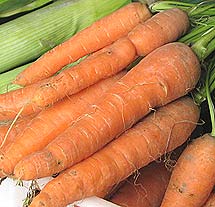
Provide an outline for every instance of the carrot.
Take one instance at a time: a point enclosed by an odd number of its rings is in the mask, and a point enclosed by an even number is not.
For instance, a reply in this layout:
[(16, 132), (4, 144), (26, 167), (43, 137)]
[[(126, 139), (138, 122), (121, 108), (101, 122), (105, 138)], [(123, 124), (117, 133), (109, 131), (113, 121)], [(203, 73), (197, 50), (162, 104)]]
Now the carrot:
[(203, 136), (197, 138), (189, 145), (186, 148), (180, 156), (175, 167), (173, 171), (165, 194), (164, 199), (161, 205), (163, 207), (185, 206), (194, 207), (201, 207), (205, 203), (211, 192), (214, 186), (215, 182), (215, 116), (213, 99), (210, 97), (213, 91), (210, 87), (213, 72), (215, 68), (214, 59), (209, 59), (208, 62), (206, 76), (203, 80), (205, 79), (205, 82), (200, 89), (205, 89), (207, 102), (208, 102), (209, 113), (211, 118), (211, 133), (204, 134)]
[(111, 45), (101, 50), (90, 56), (77, 65), (69, 69), (64, 71), (58, 75), (49, 79), (49, 81), (42, 84), (35, 93), (33, 99), (32, 97), (32, 102), (37, 104), (38, 106), (43, 107), (46, 105), (51, 104), (69, 94), (69, 95), (74, 94), (91, 85), (101, 80), (111, 76), (117, 73), (123, 69), (136, 59), (136, 51), (134, 45), (126, 38), (122, 38), (117, 41)]
[(176, 40), (180, 37), (186, 33), (189, 27), (189, 21), (188, 17), (182, 10), (175, 8), (176, 9), (172, 9), (161, 12), (155, 15), (144, 23), (142, 24), (138, 24), (130, 33), (129, 31), (128, 37), (132, 42), (135, 46), (137, 51), (137, 55), (144, 56), (148, 54), (155, 49), (167, 43), (172, 42)]
[[(21, 108), (24, 107), (24, 110), (22, 110), (22, 116), (30, 113), (28, 109), (32, 106), (31, 110), (37, 111), (69, 95), (76, 93), (89, 86), (94, 84), (100, 80), (104, 79), (113, 75), (117, 73), (123, 69), (128, 65), (134, 60), (136, 56), (136, 52), (135, 48), (131, 42), (128, 39), (124, 38), (117, 41), (112, 45), (105, 48), (90, 56), (77, 65), (68, 70), (63, 71), (63, 72), (56, 76), (43, 81), (39, 84), (37, 83), (26, 87), (26, 91), (24, 88), (4, 94), (0, 95), (0, 118), (5, 119), (5, 115), (8, 119), (16, 115)], [(16, 93), (18, 96), (21, 92), (23, 99), (19, 99), (16, 97)], [(8, 101), (12, 95), (13, 97), (12, 101)], [(11, 109), (17, 106), (13, 111), (11, 114)], [(28, 90), (32, 91), (33, 93), (28, 94)]]
[(90, 26), (78, 33), (62, 44), (58, 46), (46, 53), (41, 57), (25, 71), (18, 75), (15, 81), (16, 84), (27, 85), (33, 83), (50, 76), (59, 70), (64, 66), (70, 63), (75, 61), (84, 56), (100, 49), (110, 44), (120, 38), (124, 36), (131, 30), (139, 23), (151, 17), (151, 13), (150, 12), (145, 4), (137, 3), (131, 3), (127, 5), (107, 16), (97, 21)]
[[(156, 15), (144, 23), (145, 26), (140, 28), (144, 30), (137, 29), (135, 31), (135, 36), (131, 34), (129, 38), (125, 37), (120, 39), (104, 49), (102, 49), (83, 61), (78, 65), (48, 80), (43, 82), (34, 93), (34, 97), (24, 98), (28, 100), (28, 109), (32, 104), (34, 109), (40, 109), (57, 101), (67, 95), (75, 93), (88, 86), (121, 70), (133, 61), (136, 55), (136, 49), (139, 50), (139, 47), (146, 47), (148, 52), (149, 52), (162, 45), (168, 42), (176, 40), (181, 35), (188, 29), (188, 20), (185, 13), (178, 9), (172, 9)], [(7, 105), (6, 107), (4, 99), (10, 99), (3, 96), (11, 97), (9, 93), (4, 95), (0, 96), (0, 118), (5, 114), (9, 116), (12, 110), (17, 113), (23, 105), (14, 98), (15, 103), (11, 102), (7, 101)], [(153, 41), (148, 38), (152, 36), (157, 37), (158, 32), (160, 37), (154, 38), (158, 40)], [(145, 28), (151, 28), (151, 25), (155, 25), (153, 31)], [(23, 115), (27, 112), (23, 109), (22, 113)], [(13, 109), (15, 104), (20, 105)], [(173, 24), (175, 28), (168, 26)], [(143, 31), (146, 30), (148, 35)], [(7, 114), (8, 109), (11, 110)], [(3, 115), (1, 115), (1, 111), (3, 111)], [(172, 34), (170, 31), (169, 31), (171, 27)], [(161, 28), (167, 28), (162, 30)]]
[(21, 118), (17, 119), (19, 120), (8, 121), (0, 126), (0, 148), (5, 145), (12, 142), (19, 133), (23, 131), (23, 130), (26, 126), (36, 115), (37, 114), (33, 114), (33, 115)]
[[(117, 41), (111, 45), (105, 48), (98, 52), (92, 57), (90, 57), (76, 66), (70, 69), (63, 72), (57, 76), (52, 78), (49, 82), (44, 84), (49, 86), (47, 87), (41, 87), (36, 93), (32, 101), (37, 103), (41, 107), (48, 104), (52, 103), (60, 99), (67, 94), (73, 94), (103, 78), (105, 78), (118, 72), (124, 68), (135, 59), (136, 53), (136, 49), (139, 50), (141, 46), (141, 48), (146, 48), (148, 52), (142, 53), (137, 55), (145, 55), (160, 46), (171, 41), (176, 40), (180, 36), (185, 33), (188, 27), (188, 21), (187, 17), (184, 12), (178, 9), (173, 9), (155, 16), (149, 20), (142, 24), (141, 28), (136, 27), (129, 37), (130, 39), (126, 38), (122, 38)], [(157, 37), (157, 42), (155, 45), (153, 40), (151, 44), (145, 44), (144, 40), (148, 39), (152, 34), (157, 35), (158, 30), (164, 27), (166, 30), (162, 29), (159, 33), (161, 37)], [(150, 27), (156, 23), (158, 24), (158, 26)], [(173, 33), (168, 34), (170, 28)], [(145, 28), (153, 28), (153, 30), (148, 30)], [(134, 38), (132, 34), (136, 34)], [(146, 32), (149, 36), (145, 35)], [(180, 21), (176, 20), (180, 18)], [(175, 26), (168, 26), (173, 25)]]
[(35, 113), (37, 113), (43, 109), (41, 107), (37, 107), (36, 104), (30, 102), (30, 101), (34, 95), (37, 89), (40, 85), (42, 83), (35, 83), (37, 84), (27, 86), (27, 87), (8, 92), (9, 93), (0, 94), (0, 120), (9, 120), (13, 119), (18, 115), (16, 114), (21, 113), (20, 115), (22, 116), (26, 116)]
[[(67, 130), (46, 147), (45, 152), (40, 155), (29, 164), (36, 162), (38, 172), (41, 171), (39, 177), (58, 172), (84, 159), (103, 147), (106, 144), (129, 128), (148, 113), (155, 107), (167, 104), (169, 102), (182, 96), (194, 87), (199, 77), (200, 68), (197, 58), (189, 47), (182, 43), (170, 43), (155, 50), (146, 57), (123, 77), (112, 87), (106, 92), (101, 101), (94, 105), (94, 110), (84, 116), (69, 129)], [(3, 162), (5, 158), (9, 159), (10, 155), (8, 152), (0, 162), (0, 169), (8, 168), (8, 161)], [(38, 176), (34, 174), (32, 176)], [(45, 165), (42, 164), (44, 161)]]
[(209, 197), (206, 202), (202, 207), (214, 207), (215, 205), (215, 193), (213, 192), (212, 191)]
[[(83, 161), (75, 165), (63, 172), (57, 177), (46, 185), (39, 194), (33, 201), (30, 207), (47, 207), (49, 206), (62, 207), (77, 200), (80, 200), (86, 197), (95, 195), (111, 186), (120, 182), (140, 168), (146, 165), (159, 157), (164, 153), (174, 149), (185, 141), (195, 127), (195, 123), (199, 117), (199, 109), (190, 98), (183, 98), (158, 109), (156, 112), (148, 116), (135, 126), (123, 134), (117, 139), (110, 143), (104, 148)], [(30, 174), (30, 171), (26, 172)]]
[(27, 126), (22, 133), (18, 135), (11, 145), (3, 147), (1, 150), (1, 155), (5, 158), (5, 162), (8, 162), (3, 174), (11, 174), (16, 163), (25, 156), (31, 153), (44, 148), (47, 144), (68, 127), (73, 124), (76, 120), (80, 118), (84, 112), (88, 110), (97, 99), (110, 87), (120, 78), (125, 74), (122, 71), (121, 73), (110, 78), (102, 81), (88, 88), (73, 96), (69, 97), (62, 101), (57, 103), (51, 107), (46, 110), (40, 112)]
[(162, 201), (163, 196), (165, 192), (166, 187), (167, 187), (170, 176), (170, 171), (167, 170), (163, 164), (164, 163), (158, 163), (154, 162), (149, 165), (140, 169), (138, 172), (128, 178), (125, 182), (116, 192), (112, 197), (110, 200), (112, 202), (123, 207), (153, 207), (159, 207)]
[(176, 206), (185, 207), (201, 207), (205, 202), (209, 196), (213, 188), (215, 181), (215, 139), (208, 134), (206, 134), (201, 137), (194, 140), (183, 152), (179, 158), (175, 167), (173, 171), (161, 207), (171, 207)]

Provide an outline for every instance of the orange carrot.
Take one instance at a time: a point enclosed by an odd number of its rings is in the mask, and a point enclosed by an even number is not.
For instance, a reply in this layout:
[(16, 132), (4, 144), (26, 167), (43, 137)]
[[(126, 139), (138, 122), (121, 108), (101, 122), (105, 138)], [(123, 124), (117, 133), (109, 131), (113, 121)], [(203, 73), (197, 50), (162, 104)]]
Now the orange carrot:
[(55, 102), (69, 95), (76, 93), (89, 86), (94, 84), (100, 80), (104, 79), (113, 75), (117, 73), (123, 69), (135, 59), (136, 53), (135, 49), (132, 43), (127, 39), (121, 39), (115, 43), (115, 44), (103, 49), (95, 54), (89, 57), (82, 62), (80, 64), (69, 70), (66, 70), (57, 76), (23, 88), (3, 94), (0, 94), (0, 119), (10, 119), (14, 117), (22, 109), (22, 115), (27, 115), (35, 111), (39, 111), (47, 106), (51, 105)]
[[(144, 30), (137, 29), (135, 31), (135, 36), (131, 34), (128, 39), (127, 37), (120, 39), (111, 45), (97, 52), (76, 66), (46, 81), (39, 85), (38, 89), (34, 92), (34, 96), (25, 96), (25, 99), (27, 99), (25, 108), (22, 112), (23, 116), (26, 113), (30, 113), (27, 109), (31, 108), (33, 110), (40, 109), (55, 102), (60, 99), (69, 94), (73, 94), (92, 84), (96, 83), (97, 81), (112, 75), (120, 71), (133, 61), (136, 55), (136, 51), (135, 46), (139, 52), (140, 47), (146, 47), (148, 52), (149, 52), (164, 44), (175, 40), (188, 29), (188, 19), (185, 13), (178, 9), (172, 9), (158, 14), (154, 16), (146, 22), (142, 28)], [(15, 112), (17, 113), (23, 106), (23, 100), (17, 100), (15, 97), (16, 92), (12, 92), (15, 101), (11, 102), (10, 94), (0, 95), (0, 119), (5, 118), (6, 114), (9, 116), (13, 110), (12, 116)], [(153, 30), (146, 29), (148, 35), (145, 34), (144, 29), (157, 24), (157, 30), (155, 26)], [(155, 42), (148, 38), (152, 35), (157, 37), (159, 33), (159, 36)], [(173, 24), (175, 28), (168, 26)], [(169, 30), (171, 27), (172, 33)], [(18, 95), (21, 92), (17, 91)], [(5, 100), (10, 100), (10, 101), (5, 102)], [(24, 89), (21, 90), (23, 94)], [(159, 25), (156, 22), (159, 22)]]
[(30, 207), (49, 207), (47, 206), (63, 207), (77, 200), (80, 200), (86, 197), (96, 195), (113, 185), (118, 183), (133, 173), (138, 169), (146, 165), (159, 157), (164, 153), (174, 149), (185, 141), (192, 132), (199, 117), (199, 109), (190, 98), (184, 98), (159, 109), (154, 113), (148, 116), (135, 126), (110, 143), (104, 148), (83, 161), (75, 165), (63, 172), (57, 177), (46, 185), (39, 194), (33, 201)]
[[(187, 31), (189, 24), (187, 16), (184, 12), (178, 9), (172, 9), (156, 15), (144, 23), (136, 27), (133, 31), (129, 33), (129, 38), (122, 38), (111, 45), (99, 51), (92, 57), (90, 57), (76, 66), (63, 72), (57, 76), (52, 78), (49, 83), (44, 83), (49, 87), (41, 87), (41, 90), (37, 91), (32, 101), (35, 102), (40, 106), (46, 105), (52, 103), (66, 95), (75, 93), (101, 79), (105, 78), (118, 72), (124, 68), (135, 59), (137, 48), (138, 55), (146, 55), (158, 47), (163, 45), (166, 43), (176, 40)], [(155, 41), (149, 38), (156, 35)]]
[[(190, 48), (184, 44), (180, 43), (170, 43), (155, 50), (146, 57), (136, 66), (117, 82), (113, 87), (108, 90), (101, 101), (94, 105), (94, 110), (88, 113), (71, 127), (63, 133), (47, 146), (45, 150), (41, 155), (42, 159), (38, 162), (39, 158), (32, 160), (42, 167), (36, 169), (41, 172), (42, 176), (60, 171), (84, 159), (100, 149), (114, 138), (118, 136), (151, 111), (155, 107), (163, 105), (185, 94), (195, 86), (199, 78), (200, 69), (198, 60)], [(0, 169), (7, 168), (11, 155), (7, 152), (0, 162)], [(44, 158), (45, 165), (42, 164)]]
[(78, 33), (62, 44), (56, 47), (45, 54), (41, 57), (33, 64), (26, 70), (19, 75), (15, 81), (16, 84), (27, 85), (50, 76), (59, 70), (64, 66), (75, 61), (84, 56), (100, 49), (110, 44), (120, 38), (124, 36), (131, 30), (139, 23), (151, 17), (151, 13), (150, 12), (145, 4), (137, 3), (131, 3), (103, 18), (94, 23), (89, 27), (85, 29)]
[(58, 75), (52, 78), (47, 82), (41, 85), (35, 93), (32, 99), (32, 103), (37, 103), (38, 106), (43, 107), (46, 105), (51, 104), (62, 98), (67, 95), (76, 93), (85, 88), (101, 80), (111, 76), (117, 73), (123, 69), (135, 60), (136, 55), (136, 51), (134, 45), (126, 38), (122, 38), (117, 41), (111, 45), (101, 50), (90, 56), (74, 67), (64, 71)]
[(137, 51), (137, 55), (144, 56), (148, 54), (155, 49), (165, 44), (176, 40), (181, 36), (186, 33), (189, 27), (189, 21), (188, 17), (182, 10), (175, 8), (167, 10), (155, 15), (144, 23), (142, 24), (138, 24), (130, 33), (129, 31), (128, 37), (132, 42), (135, 46)]
[(26, 116), (35, 113), (37, 113), (43, 109), (30, 101), (34, 95), (37, 89), (42, 83), (35, 83), (37, 84), (27, 86), (27, 87), (12, 91), (8, 92), (9, 93), (0, 94), (0, 120), (9, 120), (14, 119), (20, 112), (20, 116)]
[(169, 181), (170, 175), (170, 171), (169, 171), (164, 167), (163, 163), (158, 163), (154, 162), (149, 165), (140, 169), (138, 172), (128, 178), (125, 182), (116, 192), (111, 198), (110, 201), (122, 207), (159, 207), (162, 201), (162, 199)]
[[(33, 115), (21, 118), (17, 119), (19, 120), (8, 121), (4, 124), (0, 125), (0, 148), (5, 145), (12, 142), (19, 133), (23, 131), (26, 126), (36, 115), (37, 114), (33, 114)], [(16, 122), (13, 122), (14, 121)]]
[(194, 140), (183, 152), (179, 158), (175, 167), (173, 171), (162, 203), (161, 207), (174, 207), (178, 206), (183, 207), (201, 207), (205, 203), (211, 192), (215, 183), (215, 139), (208, 134), (206, 134), (201, 137)]
[(1, 150), (2, 156), (9, 154), (11, 158), (6, 157), (4, 158), (8, 159), (7, 169), (4, 170), (4, 175), (5, 173), (9, 174), (12, 173), (14, 167), (19, 160), (30, 153), (34, 152), (43, 148), (52, 140), (58, 135), (62, 132), (74, 122), (81, 117), (83, 113), (88, 110), (100, 96), (120, 78), (126, 73), (122, 72), (121, 73), (110, 78), (102, 81), (88, 88), (73, 96), (69, 97), (62, 101), (57, 103), (51, 107), (46, 110), (40, 112), (27, 126), (22, 133), (18, 135), (11, 145), (3, 147)]
[(209, 197), (206, 202), (202, 207), (214, 207), (215, 205), (215, 193), (213, 192), (212, 191)]

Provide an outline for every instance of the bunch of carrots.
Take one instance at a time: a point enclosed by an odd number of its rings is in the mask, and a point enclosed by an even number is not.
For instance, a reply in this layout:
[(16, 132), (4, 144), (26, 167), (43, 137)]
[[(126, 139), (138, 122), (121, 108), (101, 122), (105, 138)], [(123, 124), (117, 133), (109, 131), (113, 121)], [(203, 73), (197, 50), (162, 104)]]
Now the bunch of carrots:
[[(133, 2), (94, 23), (43, 55), (17, 76), (14, 83), (23, 87), (0, 95), (0, 120), (5, 123), (0, 126), (0, 178), (9, 177), (24, 180), (32, 180), (57, 174), (58, 176), (48, 183), (32, 201), (29, 207), (63, 207), (69, 204), (87, 197), (95, 195), (103, 197), (109, 193), (112, 188), (135, 172), (186, 142), (196, 127), (200, 117), (200, 108), (188, 94), (196, 89), (201, 75), (201, 61), (203, 61), (189, 45), (176, 41), (189, 32), (191, 27), (191, 19), (187, 12), (179, 8), (169, 8), (153, 15), (147, 5), (137, 2)], [(211, 134), (207, 134), (193, 141), (181, 154), (173, 170), (170, 178), (166, 175), (166, 180), (153, 206), (169, 207), (174, 206), (198, 207), (204, 204), (212, 191), (214, 184), (215, 170), (215, 134), (213, 129)], [(203, 89), (197, 90), (205, 92), (210, 108), (211, 116), (213, 117), (213, 101), (211, 97), (215, 69), (212, 64), (206, 77)], [(75, 65), (59, 72), (63, 68), (85, 56), (88, 56)], [(153, 205), (150, 201), (147, 206)]]

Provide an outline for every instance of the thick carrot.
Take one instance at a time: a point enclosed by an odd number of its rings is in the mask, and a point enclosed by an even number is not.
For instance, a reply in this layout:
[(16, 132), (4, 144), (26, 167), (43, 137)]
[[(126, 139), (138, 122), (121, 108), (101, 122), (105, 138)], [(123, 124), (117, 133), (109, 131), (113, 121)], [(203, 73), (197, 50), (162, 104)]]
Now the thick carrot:
[(122, 207), (155, 207), (159, 207), (161, 203), (167, 186), (169, 181), (170, 175), (170, 170), (169, 172), (163, 164), (164, 163), (158, 163), (154, 162), (149, 165), (140, 169), (138, 172), (128, 178), (125, 182), (116, 192), (111, 198), (110, 201)]
[(111, 45), (101, 50), (90, 56), (84, 60), (79, 64), (69, 69), (64, 71), (58, 75), (49, 79), (50, 81), (46, 82), (40, 86), (34, 95), (32, 102), (37, 104), (38, 106), (43, 107), (46, 105), (51, 104), (69, 94), (70, 95), (76, 93), (85, 88), (101, 80), (111, 76), (117, 73), (123, 69), (136, 59), (136, 51), (134, 46), (130, 40), (126, 38), (122, 38), (117, 41)]
[[(5, 159), (5, 162), (8, 162), (7, 167), (4, 171), (4, 173), (8, 174), (12, 173), (13, 169), (17, 162), (25, 156), (31, 153), (42, 149), (58, 135), (80, 118), (84, 112), (88, 110), (105, 91), (109, 88), (120, 78), (126, 73), (122, 72), (121, 73), (110, 78), (102, 81), (80, 92), (57, 103), (51, 107), (46, 110), (40, 112), (27, 126), (22, 133), (19, 134), (13, 142), (13, 143), (8, 146), (3, 147), (1, 150), (2, 155)], [(11, 157), (7, 157), (8, 154)]]
[(215, 193), (213, 192), (212, 191), (209, 197), (206, 202), (202, 207), (214, 207), (215, 205)]
[(33, 114), (33, 115), (21, 118), (20, 118), (17, 120), (8, 121), (4, 124), (0, 125), (0, 149), (3, 145), (4, 146), (14, 140), (17, 135), (21, 132), (23, 131), (26, 126), (36, 115), (37, 114)]
[[(25, 107), (22, 111), (22, 115), (30, 114), (29, 110), (33, 111), (37, 110), (37, 111), (49, 105), (50, 105), (66, 96), (76, 93), (89, 86), (94, 84), (100, 80), (104, 79), (117, 73), (127, 66), (134, 60), (136, 56), (136, 52), (135, 48), (131, 42), (127, 38), (123, 38), (113, 44), (103, 49), (90, 56), (77, 65), (68, 70), (63, 71), (63, 72), (56, 76), (43, 81), (39, 84), (37, 83), (18, 90), (3, 94), (0, 95), (0, 119), (11, 118), (17, 114), (21, 107)], [(28, 94), (28, 91), (33, 92)], [(14, 108), (13, 112), (10, 111)], [(11, 101), (11, 96), (13, 98)]]
[(183, 152), (179, 158), (175, 167), (173, 171), (162, 203), (161, 207), (174, 207), (178, 206), (183, 207), (201, 207), (205, 203), (211, 192), (215, 183), (215, 139), (208, 134), (206, 134), (201, 137), (194, 140)]
[(165, 44), (176, 40), (180, 37), (186, 33), (189, 27), (189, 21), (188, 16), (181, 10), (176, 8), (174, 9), (166, 10), (166, 11), (159, 13), (155, 15), (144, 23), (142, 24), (138, 24), (130, 33), (129, 31), (128, 37), (132, 42), (135, 45), (137, 52), (138, 55), (144, 56), (148, 54), (155, 49)]
[(145, 4), (137, 3), (131, 3), (127, 5), (107, 16), (97, 21), (87, 28), (78, 33), (62, 44), (58, 46), (46, 53), (41, 57), (33, 64), (26, 70), (17, 76), (15, 83), (22, 85), (27, 85), (50, 76), (59, 70), (64, 66), (70, 63), (75, 61), (84, 56), (98, 50), (124, 36), (131, 30), (139, 23), (151, 17), (151, 13), (150, 12)]
[(161, 108), (149, 116), (115, 140), (99, 151), (85, 160), (63, 172), (56, 178), (47, 184), (33, 201), (30, 207), (47, 207), (49, 206), (62, 207), (77, 200), (80, 200), (86, 197), (95, 195), (111, 186), (120, 182), (140, 168), (146, 165), (159, 157), (164, 153), (174, 149), (185, 141), (192, 132), (199, 117), (199, 109), (190, 98), (184, 98)]
[[(121, 38), (110, 46), (107, 47), (98, 52), (93, 57), (90, 57), (75, 67), (65, 71), (57, 76), (52, 78), (50, 82), (43, 84), (50, 85), (47, 87), (41, 87), (41, 90), (38, 90), (34, 97), (33, 102), (36, 102), (40, 106), (46, 105), (54, 102), (66, 94), (70, 93), (75, 93), (103, 78), (107, 77), (116, 73), (124, 68), (135, 59), (137, 48), (138, 55), (146, 55), (158, 47), (168, 42), (176, 40), (187, 31), (189, 24), (187, 16), (184, 12), (178, 9), (172, 9), (154, 16), (143, 24), (136, 27), (133, 31), (129, 33), (129, 38)], [(153, 36), (155, 40), (150, 40)]]
[[(146, 25), (135, 30), (135, 36), (131, 34), (129, 38), (124, 38), (120, 39), (111, 45), (97, 52), (85, 60), (75, 67), (56, 76), (46, 82), (46, 81), (38, 87), (38, 90), (34, 91), (34, 96), (26, 97), (24, 98), (28, 100), (28, 108), (33, 105), (32, 109), (39, 108), (40, 109), (47, 105), (51, 104), (69, 94), (75, 93), (99, 80), (114, 74), (126, 66), (133, 61), (136, 55), (136, 47), (138, 51), (142, 47), (146, 47), (148, 52), (149, 52), (162, 45), (171, 41), (174, 41), (188, 29), (188, 19), (185, 13), (178, 9), (172, 9), (156, 15), (151, 18), (143, 25)], [(0, 95), (0, 97), (0, 119), (6, 114), (10, 115), (11, 111), (18, 112), (23, 105), (14, 98), (15, 103), (7, 101), (6, 107), (4, 99), (9, 100), (3, 96), (11, 97), (10, 94)], [(155, 42), (148, 38), (152, 36), (156, 38)], [(151, 25), (154, 25), (153, 30), (146, 29), (144, 28), (151, 28)], [(28, 111), (23, 110), (22, 112), (23, 116)], [(16, 91), (11, 94), (15, 97)], [(146, 31), (148, 35), (145, 34), (144, 29)], [(170, 31), (169, 31), (171, 27), (172, 34)], [(168, 25), (174, 25), (173, 27)], [(161, 28), (167, 28), (162, 30)]]
[[(194, 87), (199, 77), (200, 69), (198, 61), (196, 57), (190, 48), (184, 44), (180, 43), (171, 43), (157, 49), (146, 57), (123, 77), (111, 88), (106, 93), (101, 101), (94, 105), (94, 110), (87, 114), (72, 126), (74, 127), (67, 130), (46, 147), (45, 151), (38, 157), (42, 157), (38, 163), (39, 158), (33, 159), (38, 165), (38, 173), (40, 170), (42, 176), (60, 171), (82, 160), (98, 150), (106, 144), (129, 128), (144, 116), (150, 112), (155, 107), (163, 105), (185, 94)], [(9, 160), (11, 156), (8, 152), (0, 163), (0, 168), (4, 169), (4, 164), (6, 169), (8, 165), (8, 161), (4, 163), (4, 158)], [(44, 159), (45, 165), (42, 164)]]

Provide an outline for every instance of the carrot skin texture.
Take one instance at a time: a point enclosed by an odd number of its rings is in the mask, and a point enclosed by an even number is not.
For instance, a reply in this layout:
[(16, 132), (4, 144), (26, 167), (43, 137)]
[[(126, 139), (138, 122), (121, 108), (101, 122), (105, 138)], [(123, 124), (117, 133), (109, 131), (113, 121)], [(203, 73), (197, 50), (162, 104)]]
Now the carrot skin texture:
[(176, 8), (172, 9), (170, 9), (153, 16), (148, 20), (142, 24), (138, 24), (130, 33), (129, 31), (128, 37), (133, 43), (135, 46), (137, 51), (137, 55), (142, 56), (144, 56), (148, 54), (155, 49), (167, 43), (175, 41), (180, 37), (186, 33), (189, 28), (189, 20), (187, 14), (181, 10)]
[[(136, 55), (148, 55), (150, 52), (166, 43), (176, 40), (188, 30), (189, 26), (189, 21), (187, 15), (182, 11), (178, 9), (172, 9), (156, 15), (144, 23), (136, 27), (128, 34), (128, 38), (122, 38), (98, 52), (94, 55), (71, 69), (63, 72), (52, 79), (47, 83), (45, 83), (51, 87), (41, 87), (41, 90), (37, 91), (32, 101), (35, 102), (40, 106), (46, 105), (54, 102), (61, 98), (67, 94), (73, 94), (103, 78), (105, 78), (118, 72), (124, 68), (135, 59)], [(153, 38), (160, 41), (148, 41), (151, 35), (153, 35), (157, 37), (158, 33), (162, 36), (168, 36), (165, 38)], [(138, 52), (141, 48), (145, 52)], [(162, 31), (157, 32), (157, 27)], [(170, 26), (172, 33), (168, 30)], [(64, 90), (64, 94), (60, 92)], [(132, 34), (136, 36), (134, 38)], [(136, 41), (139, 41), (137, 45)], [(96, 77), (93, 80), (92, 77)]]
[(163, 164), (164, 163), (157, 163), (153, 162), (147, 166), (142, 168), (135, 174), (129, 177), (125, 182), (116, 192), (112, 197), (110, 200), (112, 202), (123, 207), (159, 207), (162, 201), (163, 196), (165, 192), (166, 187), (167, 187), (170, 176), (170, 170), (169, 172)]
[(37, 113), (42, 110), (42, 108), (37, 106), (36, 104), (31, 102), (31, 100), (33, 97), (37, 89), (42, 83), (42, 82), (27, 86), (25, 88), (21, 88), (13, 91), (7, 92), (9, 93), (0, 94), (0, 120), (10, 120), (15, 118), (20, 111), (22, 111), (21, 116), (27, 116), (34, 113)]
[(110, 87), (120, 78), (126, 73), (122, 72), (108, 79), (106, 79), (74, 95), (75, 96), (68, 97), (64, 100), (41, 112), (34, 118), (24, 130), (23, 132), (19, 134), (10, 146), (6, 146), (1, 149), (1, 156), (4, 157), (4, 162), (5, 168), (3, 174), (11, 174), (15, 165), (20, 159), (29, 154), (42, 149), (58, 135), (80, 118), (84, 112), (88, 110), (95, 101)]
[(215, 139), (208, 134), (206, 134), (201, 137), (194, 140), (183, 152), (179, 158), (175, 167), (172, 173), (161, 207), (174, 207), (178, 206), (183, 207), (201, 207), (205, 202), (209, 196), (213, 188), (215, 181)]
[(43, 107), (48, 104), (53, 103), (57, 101), (67, 95), (71, 95), (76, 93), (89, 86), (92, 85), (101, 80), (109, 77), (119, 72), (125, 68), (132, 62), (136, 59), (136, 50), (134, 46), (129, 39), (125, 38), (121, 38), (111, 45), (106, 47), (92, 55), (87, 58), (79, 64), (73, 67), (62, 72), (58, 75), (51, 78), (48, 82), (44, 83), (44, 86), (48, 86), (44, 88), (42, 84), (35, 93), (32, 102), (36, 103), (38, 106)]
[[(14, 140), (17, 135), (23, 131), (26, 126), (36, 115), (37, 114), (33, 114), (33, 115), (21, 118), (16, 121), (9, 132), (3, 146), (4, 146)], [(12, 123), (12, 121), (10, 121), (10, 122), (4, 125), (0, 125), (0, 147), (4, 140), (7, 133)]]
[[(134, 32), (129, 32), (130, 36), (121, 38), (109, 46), (94, 53), (78, 65), (67, 70), (56, 76), (41, 83), (36, 91), (28, 97), (27, 95), (23, 98), (28, 100), (25, 108), (29, 108), (29, 110), (25, 109), (21, 114), (30, 113), (30, 109), (38, 110), (57, 101), (67, 95), (73, 94), (102, 79), (112, 75), (120, 71), (133, 61), (137, 55), (145, 55), (147, 54), (156, 48), (166, 43), (174, 41), (188, 29), (188, 19), (186, 14), (182, 11), (178, 9), (172, 9), (155, 15), (145, 23), (138, 26), (134, 29)], [(14, 102), (4, 101), (4, 95), (0, 97), (0, 119), (1, 117), (5, 119), (5, 114), (10, 115), (12, 109), (15, 116), (23, 105), (23, 99), (20, 98), (21, 102), (15, 98), (16, 91), (12, 93)], [(156, 38), (155, 42), (151, 40), (151, 36), (157, 37), (158, 32), (160, 36), (167, 38)], [(144, 54), (139, 54), (140, 48), (146, 48)], [(25, 89), (21, 89), (16, 92), (23, 94)], [(11, 94), (4, 94), (9, 98)], [(172, 33), (168, 30), (171, 28)], [(156, 30), (158, 26), (159, 32)], [(170, 23), (171, 26), (167, 27)], [(16, 106), (17, 102), (19, 106)]]
[[(157, 49), (146, 57), (136, 66), (117, 82), (113, 87), (108, 90), (101, 101), (94, 105), (94, 109), (87, 114), (70, 128), (60, 135), (47, 146), (44, 152), (35, 159), (41, 161), (36, 165), (42, 166), (41, 170), (42, 176), (48, 175), (46, 173), (52, 174), (60, 171), (84, 159), (103, 147), (106, 144), (132, 126), (152, 110), (152, 108), (164, 105), (184, 95), (194, 88), (199, 78), (200, 72), (200, 68), (198, 60), (190, 48), (184, 44), (180, 43), (171, 43)], [(42, 157), (45, 157), (46, 162), (44, 164)]]
[(105, 48), (89, 57), (82, 62), (76, 66), (64, 71), (58, 75), (48, 79), (21, 89), (0, 95), (0, 119), (10, 119), (14, 117), (23, 107), (22, 115), (27, 115), (35, 111), (39, 111), (65, 97), (76, 93), (91, 85), (92, 85), (103, 79), (107, 78), (117, 73), (122, 70), (127, 66), (134, 60), (136, 56), (136, 52), (135, 48), (131, 42), (127, 38), (122, 38), (114, 43), (114, 44)]
[(145, 4), (137, 3), (130, 3), (122, 8), (107, 16), (99, 20), (93, 24), (89, 27), (81, 31), (75, 35), (65, 42), (46, 53), (27, 69), (18, 76), (15, 82), (16, 84), (25, 85), (31, 84), (45, 78), (49, 77), (55, 73), (59, 70), (64, 66), (75, 61), (84, 56), (100, 49), (112, 43), (121, 37), (123, 37), (139, 23), (151, 17), (151, 13)]
[(159, 109), (154, 113), (148, 116), (135, 126), (123, 134), (117, 139), (110, 143), (104, 148), (83, 161), (75, 165), (63, 172), (56, 178), (47, 184), (40, 193), (33, 201), (30, 207), (47, 207), (49, 206), (62, 207), (77, 200), (80, 200), (86, 197), (96, 195), (123, 180), (140, 168), (147, 165), (147, 164), (156, 159), (162, 154), (171, 150), (182, 144), (192, 132), (199, 117), (199, 109), (190, 98), (185, 98), (169, 104)]
[(213, 192), (212, 192), (206, 202), (202, 207), (214, 207), (215, 205), (215, 193)]

